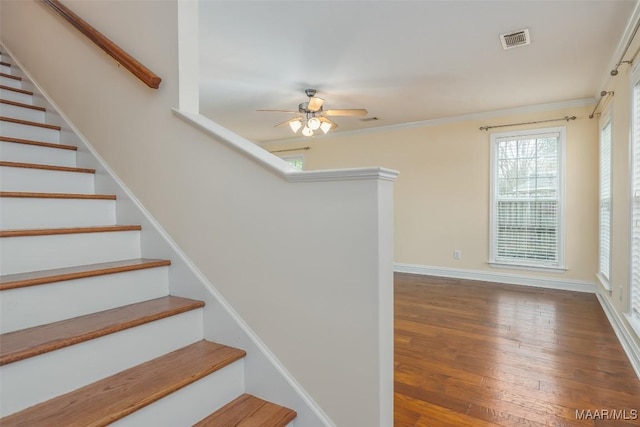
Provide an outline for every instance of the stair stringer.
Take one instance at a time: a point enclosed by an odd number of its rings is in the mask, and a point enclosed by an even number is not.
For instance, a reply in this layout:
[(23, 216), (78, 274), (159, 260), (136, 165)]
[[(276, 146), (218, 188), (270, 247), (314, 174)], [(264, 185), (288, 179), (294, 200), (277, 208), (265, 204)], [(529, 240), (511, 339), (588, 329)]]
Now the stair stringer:
[(245, 392), (293, 409), (297, 412), (297, 418), (288, 425), (310, 427), (331, 426), (335, 424), (228, 302), (216, 288), (195, 265), (111, 168), (45, 91), (41, 88), (24, 67), (6, 47), (0, 46), (20, 71), (17, 75), (23, 78), (26, 87), (34, 92), (33, 104), (46, 108), (46, 123), (61, 126), (60, 143), (78, 146), (77, 163), (83, 167), (95, 169), (95, 192), (117, 195), (116, 214), (117, 223), (142, 225), (140, 236), (142, 257), (171, 259), (172, 263), (169, 272), (169, 290), (172, 295), (205, 301), (203, 317), (204, 339), (243, 349), (248, 353), (244, 360), (245, 380)]

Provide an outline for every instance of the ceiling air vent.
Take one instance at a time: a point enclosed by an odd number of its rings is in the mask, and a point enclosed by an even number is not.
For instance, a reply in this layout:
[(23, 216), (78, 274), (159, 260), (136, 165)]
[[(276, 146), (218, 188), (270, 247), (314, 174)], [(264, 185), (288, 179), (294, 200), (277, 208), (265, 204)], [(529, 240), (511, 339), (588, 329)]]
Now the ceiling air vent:
[(508, 49), (516, 47), (530, 44), (530, 38), (528, 29), (525, 29), (517, 31), (500, 35), (500, 39), (503, 49)]

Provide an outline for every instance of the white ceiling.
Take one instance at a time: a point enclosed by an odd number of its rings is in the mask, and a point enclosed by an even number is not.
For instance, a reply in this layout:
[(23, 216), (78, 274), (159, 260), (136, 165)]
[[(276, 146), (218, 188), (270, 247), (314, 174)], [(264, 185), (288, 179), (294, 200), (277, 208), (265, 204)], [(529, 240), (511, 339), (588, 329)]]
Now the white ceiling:
[[(510, 108), (590, 98), (598, 93), (609, 70), (621, 38), (636, 5), (636, 0), (494, 1), (338, 1), (302, 0), (294, 1), (200, 0), (200, 105), (201, 113), (250, 140), (260, 142), (298, 138), (287, 126), (273, 128), (276, 124), (295, 116), (287, 113), (255, 112), (258, 108), (296, 110), (299, 103), (306, 100), (304, 88), (317, 88), (319, 97), (326, 99), (325, 108), (366, 108), (377, 121), (363, 122), (357, 117), (338, 117), (334, 120), (339, 126), (334, 132), (400, 124)], [(502, 50), (498, 35), (524, 28), (530, 29), (531, 45)]]

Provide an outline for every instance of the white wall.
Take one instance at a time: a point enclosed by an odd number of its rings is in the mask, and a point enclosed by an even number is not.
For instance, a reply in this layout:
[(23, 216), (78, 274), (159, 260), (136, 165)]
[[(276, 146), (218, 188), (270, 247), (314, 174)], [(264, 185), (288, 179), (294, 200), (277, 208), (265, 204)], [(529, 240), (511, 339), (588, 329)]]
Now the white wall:
[[(392, 426), (393, 363), (392, 240), (392, 183), (373, 178), (345, 181), (289, 183), (245, 155), (212, 138), (177, 118), (170, 110), (178, 105), (177, 1), (118, 1), (66, 2), (69, 7), (164, 79), (159, 90), (148, 89), (39, 1), (1, 2), (1, 42), (11, 51), (188, 256), (338, 426)], [(172, 281), (172, 293), (190, 295), (205, 294), (202, 289)], [(229, 326), (207, 323), (206, 335), (212, 339), (224, 335)], [(257, 374), (250, 381), (248, 392), (270, 390)], [(147, 257), (162, 251), (148, 240), (145, 247)], [(215, 302), (208, 301), (208, 319), (216, 318)]]

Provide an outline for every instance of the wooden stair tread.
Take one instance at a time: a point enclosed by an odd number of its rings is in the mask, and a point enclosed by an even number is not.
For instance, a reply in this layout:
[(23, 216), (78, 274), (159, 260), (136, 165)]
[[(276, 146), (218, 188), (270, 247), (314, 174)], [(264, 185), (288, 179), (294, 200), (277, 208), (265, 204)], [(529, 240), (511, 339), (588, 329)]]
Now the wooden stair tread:
[[(46, 111), (46, 108), (18, 102), (9, 100), (1, 99), (0, 98), (0, 103), (25, 108), (41, 111)], [(0, 75), (2, 75), (6, 77), (8, 77), (8, 75), (3, 75), (1, 72)]]
[(27, 425), (31, 427), (70, 426), (105, 426), (139, 409), (228, 365), (245, 356), (245, 351), (206, 341), (200, 341), (193, 344), (81, 388), (0, 419), (0, 423), (3, 427)]
[(22, 78), (17, 76), (15, 76), (8, 74), (4, 73), (0, 73), (0, 77), (3, 77), (13, 79), (15, 80), (22, 81)]
[(60, 144), (50, 143), (39, 141), (8, 137), (4, 136), (0, 136), (0, 141), (29, 145), (39, 146), (51, 148), (63, 149), (77, 151), (77, 147), (73, 146)]
[(20, 162), (0, 161), (0, 166), (8, 167), (23, 168), (45, 170), (60, 171), (69, 172), (86, 173), (95, 174), (95, 169), (60, 166), (46, 165)]
[(14, 88), (9, 86), (1, 85), (0, 84), (0, 89), (3, 90), (7, 90), (24, 94), (33, 96), (33, 92), (31, 91), (20, 89)]
[(30, 121), (3, 116), (0, 116), (0, 121), (10, 122), (13, 123), (25, 125), (38, 127), (55, 130), (61, 130), (61, 126)]
[(6, 333), (0, 335), (0, 366), (103, 336), (205, 306), (203, 302), (172, 296), (168, 296), (133, 304), (43, 325)]
[(11, 64), (6, 62), (0, 61), (0, 65), (2, 65), (6, 66), (11, 67)]
[(25, 192), (12, 192), (0, 191), (0, 197), (7, 198), (27, 198), (50, 199), (70, 199), (93, 200), (116, 200), (116, 195), (104, 194), (74, 193), (47, 193)]
[(138, 270), (166, 266), (171, 264), (171, 260), (138, 258), (129, 260), (100, 263), (71, 267), (12, 274), (6, 275), (0, 275), (0, 291), (63, 281)]
[(248, 394), (243, 394), (206, 418), (197, 423), (194, 427), (218, 427), (222, 426), (229, 427), (284, 427), (297, 416), (296, 412), (292, 410)]
[(69, 234), (78, 234), (102, 232), (140, 231), (143, 228), (139, 225), (115, 225), (113, 226), (95, 226), (83, 227), (61, 228), (35, 229), (0, 230), (0, 238), (20, 237), (43, 236)]

